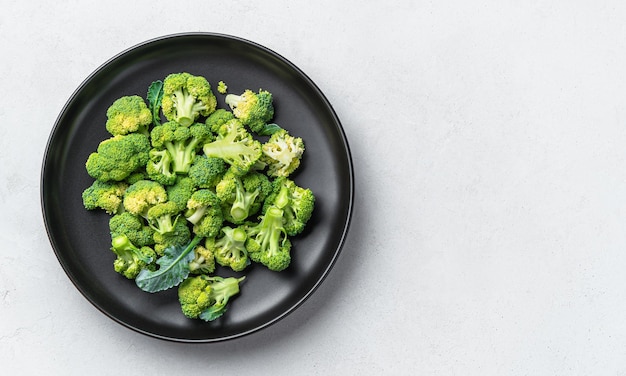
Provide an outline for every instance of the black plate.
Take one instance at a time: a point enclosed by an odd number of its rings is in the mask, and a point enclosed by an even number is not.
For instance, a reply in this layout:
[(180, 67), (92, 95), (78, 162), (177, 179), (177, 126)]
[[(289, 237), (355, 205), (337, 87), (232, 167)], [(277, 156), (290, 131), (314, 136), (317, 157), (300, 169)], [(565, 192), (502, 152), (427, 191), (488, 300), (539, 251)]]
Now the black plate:
[[(205, 33), (193, 33), (167, 36), (145, 42), (121, 53), (101, 66), (84, 81), (71, 97), (60, 114), (51, 133), (44, 158), (41, 179), (41, 197), (43, 214), (49, 238), (60, 264), (80, 292), (98, 309), (114, 320), (134, 330), (157, 338), (186, 342), (212, 342), (239, 337), (269, 326), (293, 311), (311, 295), (327, 275), (339, 254), (348, 229), (353, 203), (353, 171), (348, 144), (338, 117), (321, 91), (302, 71), (278, 54), (253, 42), (230, 36)], [(274, 93), (277, 123), (305, 141), (306, 151), (301, 167), (293, 178), (299, 185), (311, 188), (317, 199), (314, 214), (304, 233), (293, 239), (292, 264), (285, 272), (273, 273), (255, 264), (245, 272), (247, 276), (240, 293), (231, 303), (228, 312), (220, 319), (211, 323), (184, 318), (180, 310), (175, 289), (153, 294), (142, 292), (136, 285), (113, 271), (107, 215), (102, 212), (86, 211), (82, 205), (81, 192), (94, 181), (87, 175), (84, 165), (88, 155), (96, 149), (99, 142), (110, 136), (105, 130), (106, 110), (115, 99), (124, 95), (139, 95), (145, 98), (147, 88), (152, 81), (163, 78), (169, 73), (183, 71), (204, 76), (214, 85), (220, 80), (225, 80), (231, 92), (262, 88)], [(224, 107), (223, 96), (216, 93), (219, 107)], [(218, 269), (217, 275), (228, 275), (226, 270)]]

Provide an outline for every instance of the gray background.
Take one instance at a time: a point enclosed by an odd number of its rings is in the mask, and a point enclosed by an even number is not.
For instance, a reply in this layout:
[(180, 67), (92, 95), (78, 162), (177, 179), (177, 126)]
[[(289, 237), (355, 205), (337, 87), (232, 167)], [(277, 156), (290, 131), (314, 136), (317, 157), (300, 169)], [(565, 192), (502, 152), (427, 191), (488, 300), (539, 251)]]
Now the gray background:
[[(299, 374), (480, 375), (614, 375), (626, 373), (626, 95), (626, 6), (621, 1), (404, 1), (228, 2), (186, 1), (36, 2), (3, 0), (0, 16), (0, 68), (3, 92), (0, 119), (0, 361), (7, 374), (173, 374), (187, 373), (285, 375)], [(154, 37), (186, 31), (219, 32), (253, 40), (283, 55), (309, 75), (329, 98), (343, 123), (353, 154), (357, 186), (353, 223), (342, 254), (330, 276), (311, 299), (283, 321), (249, 337), (223, 344), (187, 345), (164, 342), (132, 332), (101, 314), (82, 297), (61, 269), (47, 239), (40, 208), (39, 179), (44, 150), (55, 119), (74, 90), (94, 69), (121, 51)]]

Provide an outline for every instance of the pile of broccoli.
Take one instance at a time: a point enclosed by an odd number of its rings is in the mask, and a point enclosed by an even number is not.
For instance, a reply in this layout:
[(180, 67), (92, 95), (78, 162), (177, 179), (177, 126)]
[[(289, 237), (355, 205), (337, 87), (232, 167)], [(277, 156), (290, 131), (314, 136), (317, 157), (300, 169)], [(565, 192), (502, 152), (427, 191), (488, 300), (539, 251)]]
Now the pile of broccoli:
[(255, 265), (279, 272), (288, 268), (291, 262), (292, 237), (302, 233), (313, 212), (316, 198), (310, 189), (297, 185), (292, 175), (301, 164), (305, 148), (303, 140), (290, 134), (287, 130), (271, 122), (274, 116), (273, 96), (269, 91), (260, 89), (256, 92), (246, 88), (241, 94), (229, 94), (225, 83), (220, 80), (215, 90), (223, 96), (228, 108), (217, 108), (217, 99), (208, 80), (204, 77), (184, 72), (171, 74), (150, 84), (145, 99), (137, 95), (129, 95), (116, 99), (107, 110), (105, 128), (110, 134), (86, 160), (86, 171), (94, 182), (81, 193), (85, 209), (100, 211), (108, 215), (114, 271), (134, 282), (142, 290), (153, 293), (176, 287), (182, 313), (192, 319), (215, 320), (224, 313), (231, 298), (239, 293), (244, 276), (223, 278), (215, 274), (224, 267), (238, 274)]

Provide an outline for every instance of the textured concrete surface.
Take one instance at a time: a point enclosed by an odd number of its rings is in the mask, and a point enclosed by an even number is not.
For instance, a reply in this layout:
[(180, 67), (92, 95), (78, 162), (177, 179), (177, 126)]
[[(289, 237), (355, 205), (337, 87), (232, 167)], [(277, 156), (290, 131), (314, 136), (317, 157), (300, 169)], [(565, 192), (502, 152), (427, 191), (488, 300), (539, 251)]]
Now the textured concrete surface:
[[(626, 6), (620, 1), (411, 1), (225, 2), (190, 1), (172, 2), (44, 2), (4, 0), (0, 21), (0, 67), (3, 91), (0, 121), (0, 362), (6, 374), (27, 375), (38, 373), (65, 375), (155, 374), (364, 375), (617, 375), (626, 373), (626, 98)], [(263, 44), (294, 62), (320, 86), (341, 118), (352, 150), (356, 175), (355, 215), (343, 253), (328, 279), (307, 303), (278, 324), (241, 340), (212, 345), (182, 345), (157, 340), (132, 332), (104, 316), (83, 298), (60, 268), (47, 238), (40, 209), (39, 178), (47, 138), (64, 103), (90, 73), (115, 54), (147, 39), (184, 31), (209, 31), (235, 35)]]

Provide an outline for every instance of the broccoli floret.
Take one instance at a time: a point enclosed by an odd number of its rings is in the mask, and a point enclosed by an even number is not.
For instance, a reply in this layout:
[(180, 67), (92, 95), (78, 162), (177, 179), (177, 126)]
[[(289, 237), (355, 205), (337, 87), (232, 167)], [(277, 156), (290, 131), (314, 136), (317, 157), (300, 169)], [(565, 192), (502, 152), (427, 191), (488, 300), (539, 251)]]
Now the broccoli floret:
[(150, 158), (146, 165), (146, 173), (148, 178), (157, 182), (163, 185), (172, 185), (176, 181), (177, 175), (173, 170), (172, 167), (173, 160), (170, 154), (167, 150), (161, 150), (154, 148), (148, 153)]
[(224, 81), (219, 81), (217, 87), (217, 91), (221, 94), (226, 94), (227, 92), (227, 86)]
[(186, 317), (194, 319), (199, 318), (206, 321), (212, 321), (222, 316), (227, 309), (227, 304), (232, 297), (240, 292), (239, 284), (243, 281), (245, 277), (238, 278), (232, 277), (224, 278), (216, 276), (212, 277), (204, 275), (195, 276), (189, 277), (178, 286), (178, 296), (182, 311)]
[(147, 246), (139, 247), (130, 242), (129, 238), (125, 235), (120, 235), (112, 238), (112, 246), (111, 250), (118, 256), (114, 262), (114, 270), (129, 279), (134, 279), (143, 268), (153, 268), (152, 262), (157, 258), (154, 250)]
[(194, 258), (189, 264), (189, 269), (191, 273), (196, 274), (209, 274), (215, 271), (215, 260), (213, 250), (204, 246), (199, 245), (194, 248)]
[(112, 215), (117, 213), (123, 211), (122, 199), (125, 191), (128, 187), (128, 184), (124, 182), (106, 182), (95, 180), (90, 187), (86, 188), (82, 193), (83, 205), (88, 210), (102, 209), (107, 213)]
[(214, 189), (227, 171), (227, 165), (222, 159), (213, 157), (207, 157), (204, 155), (198, 155), (195, 159), (189, 170), (188, 176), (192, 179), (195, 185), (199, 188), (207, 188)]
[(218, 264), (224, 266), (229, 267), (234, 271), (243, 271), (250, 263), (245, 245), (247, 234), (243, 226), (232, 228), (228, 226), (224, 226), (221, 230), (222, 237), (212, 238), (206, 239), (206, 247), (213, 250), (214, 257)]
[(219, 129), (216, 140), (205, 144), (203, 148), (204, 154), (208, 157), (215, 157), (224, 160), (237, 175), (245, 175), (255, 164), (260, 158), (262, 154), (261, 145), (259, 141), (254, 139), (241, 123), (238, 119), (233, 119), (223, 124)]
[(235, 224), (241, 224), (251, 215), (256, 214), (261, 208), (266, 197), (271, 193), (273, 188), (272, 184), (264, 174), (256, 171), (252, 171), (241, 177), (229, 170), (221, 181), (216, 185), (216, 193), (224, 209), (223, 212), (225, 219)]
[(171, 171), (180, 174), (187, 174), (197, 152), (202, 149), (204, 144), (213, 140), (213, 136), (208, 126), (203, 123), (196, 123), (188, 127), (183, 126), (178, 123), (173, 121), (169, 121), (159, 126), (155, 126), (152, 130), (151, 135), (152, 146), (159, 150), (164, 150), (169, 153), (171, 164)]
[(173, 231), (163, 234), (156, 232), (155, 231), (153, 236), (155, 242), (154, 249), (158, 256), (162, 256), (166, 248), (173, 246), (185, 246), (190, 243), (191, 237), (191, 232), (186, 222), (187, 221), (179, 220), (175, 222)]
[(194, 123), (199, 116), (207, 116), (216, 110), (217, 100), (213, 93), (209, 82), (203, 76), (195, 76), (187, 72), (170, 74), (163, 80), (163, 96), (161, 104), (163, 113), (167, 120), (179, 122), (183, 126), (187, 127)]
[(126, 135), (117, 135), (102, 141), (99, 145), (96, 152), (91, 153), (86, 162), (86, 169), (89, 175), (95, 179), (103, 181), (121, 181), (140, 168), (145, 166), (149, 158), (150, 143), (147, 136), (139, 133), (133, 133)]
[(149, 209), (147, 213), (147, 218), (149, 226), (156, 232), (160, 234), (166, 234), (174, 231), (174, 226), (181, 212), (175, 202), (167, 201), (167, 202), (156, 204)]
[(106, 112), (107, 115), (106, 128), (112, 135), (124, 135), (136, 132), (148, 135), (148, 127), (152, 122), (152, 114), (141, 96), (133, 95), (119, 98), (113, 102)]
[(208, 189), (199, 189), (193, 193), (187, 204), (187, 210), (185, 214), (186, 219), (193, 225), (193, 233), (199, 236), (208, 238), (216, 236), (219, 232), (223, 223), (223, 216), (219, 200), (214, 192)]
[(270, 137), (262, 146), (263, 155), (260, 159), (267, 164), (268, 168), (267, 175), (274, 177), (286, 177), (293, 173), (300, 165), (302, 156), (305, 150), (305, 146), (302, 138), (291, 136), (286, 130), (282, 129), (272, 134)]
[(302, 232), (312, 215), (315, 204), (315, 196), (309, 188), (304, 188), (297, 186), (293, 180), (282, 177), (273, 180), (272, 193), (265, 199), (263, 212), (272, 206), (276, 206), (284, 211), (283, 218), (283, 223), (287, 234), (291, 236), (296, 235)]
[(260, 223), (252, 224), (247, 227), (247, 231), (248, 237), (245, 244), (249, 256), (252, 261), (258, 262), (268, 267), (268, 269), (275, 271), (281, 271), (285, 269), (289, 266), (291, 259), (290, 251), (291, 249), (291, 242), (286, 233), (283, 223), (283, 210), (275, 206), (271, 206), (261, 217)]
[(241, 120), (243, 124), (248, 126), (254, 132), (260, 132), (263, 128), (274, 116), (274, 111), (272, 94), (266, 90), (260, 89), (257, 94), (247, 88), (241, 95), (229, 94), (225, 97), (225, 101), (231, 108), (235, 117)]
[(145, 170), (146, 169), (140, 169), (130, 174), (124, 181), (130, 185), (131, 185), (141, 180), (148, 180), (149, 178)]
[(154, 244), (154, 237), (153, 239), (154, 230), (145, 224), (142, 218), (134, 215), (126, 211), (112, 216), (109, 221), (109, 227), (112, 239), (120, 235), (124, 235), (129, 238), (130, 242), (138, 246), (146, 246)]
[(125, 210), (133, 214), (147, 219), (148, 210), (155, 205), (167, 201), (167, 194), (165, 188), (160, 184), (154, 181), (148, 180), (141, 180), (127, 187), (124, 196), (123, 203)]
[(176, 182), (172, 185), (166, 187), (167, 197), (170, 202), (175, 202), (180, 212), (187, 210), (187, 203), (193, 193), (197, 187), (194, 182), (191, 178), (187, 176), (182, 175), (177, 177)]
[(217, 133), (222, 125), (227, 122), (235, 118), (232, 112), (228, 111), (224, 109), (218, 109), (210, 115), (206, 120), (205, 123), (210, 129), (213, 133)]

